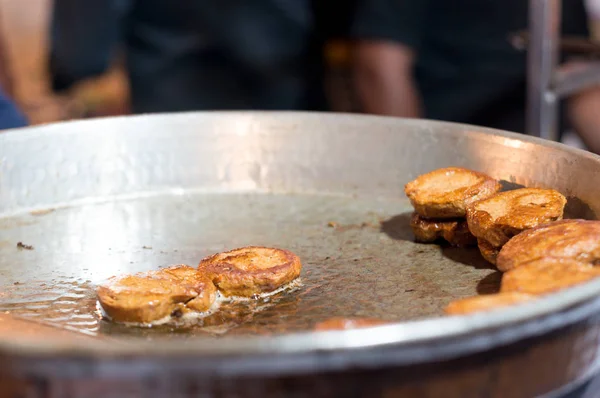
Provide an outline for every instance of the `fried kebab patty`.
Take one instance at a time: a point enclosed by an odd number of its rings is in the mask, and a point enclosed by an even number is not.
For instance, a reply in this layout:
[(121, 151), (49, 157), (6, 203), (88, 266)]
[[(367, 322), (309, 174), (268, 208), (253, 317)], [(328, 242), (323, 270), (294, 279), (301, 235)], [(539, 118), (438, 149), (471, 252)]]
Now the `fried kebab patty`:
[(490, 197), (501, 189), (500, 183), (488, 175), (463, 168), (455, 167), (450, 167), (432, 171), (422, 175), (405, 185), (405, 192), (416, 212), (422, 217), (432, 219), (464, 218), (466, 214), (466, 207), (472, 203)]
[(463, 219), (431, 220), (421, 217), (418, 213), (414, 212), (411, 218), (410, 226), (415, 236), (416, 241), (424, 243), (430, 243), (442, 239), (454, 246), (461, 247), (471, 246), (476, 244), (476, 238), (472, 235), (468, 229), (467, 222)]
[(485, 240), (483, 239), (477, 239), (477, 245), (482, 256), (485, 260), (492, 264), (496, 264), (498, 254), (500, 249), (495, 247)]
[(569, 259), (549, 258), (542, 258), (521, 265), (505, 273), (502, 278), (500, 292), (517, 292), (537, 295), (555, 292), (582, 283), (589, 281), (600, 276), (600, 269), (588, 264)]
[(299, 277), (302, 266), (299, 257), (287, 250), (263, 247), (249, 246), (209, 256), (200, 262), (198, 269), (210, 279), (224, 296), (233, 296), (250, 297), (274, 291)]
[(456, 300), (450, 303), (445, 310), (446, 314), (453, 315), (457, 315), (468, 314), (478, 312), (489, 311), (508, 306), (514, 305), (532, 300), (536, 296), (518, 292), (509, 292), (507, 293), (503, 293), (477, 296)]
[(600, 221), (576, 220), (563, 220), (541, 225), (525, 231), (511, 239), (502, 249), (498, 255), (497, 262), (498, 269), (502, 271), (508, 271), (528, 262), (548, 257), (570, 259), (580, 262), (596, 265), (600, 262)]
[(562, 219), (567, 199), (557, 191), (551, 189), (529, 188), (523, 188), (497, 194), (468, 206), (467, 211), (467, 220), (469, 229), (473, 235), (488, 242), (495, 247), (500, 248), (514, 236), (523, 231), (548, 222)]
[(118, 278), (114, 277), (96, 289), (100, 305), (107, 316), (116, 322), (143, 323), (147, 324), (164, 319), (169, 316), (177, 317), (188, 312), (204, 312), (210, 309), (216, 298), (216, 288), (210, 280), (194, 268), (186, 265), (177, 265), (166, 268)]
[(348, 330), (352, 329), (365, 328), (387, 324), (388, 322), (373, 318), (353, 318), (333, 317), (321, 322), (317, 323), (314, 328), (315, 331), (338, 330)]

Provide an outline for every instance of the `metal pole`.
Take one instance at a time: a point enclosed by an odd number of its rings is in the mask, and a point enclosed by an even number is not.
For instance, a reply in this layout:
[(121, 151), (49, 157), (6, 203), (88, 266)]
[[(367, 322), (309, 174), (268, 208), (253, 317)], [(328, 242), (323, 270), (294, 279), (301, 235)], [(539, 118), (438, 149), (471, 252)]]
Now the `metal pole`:
[(527, 60), (528, 65), (527, 70), (527, 132), (532, 135), (556, 141), (558, 137), (558, 100), (556, 95), (552, 90), (553, 77), (558, 63), (558, 42), (560, 34), (561, 8), (561, 0), (529, 0), (529, 18), (530, 44)]

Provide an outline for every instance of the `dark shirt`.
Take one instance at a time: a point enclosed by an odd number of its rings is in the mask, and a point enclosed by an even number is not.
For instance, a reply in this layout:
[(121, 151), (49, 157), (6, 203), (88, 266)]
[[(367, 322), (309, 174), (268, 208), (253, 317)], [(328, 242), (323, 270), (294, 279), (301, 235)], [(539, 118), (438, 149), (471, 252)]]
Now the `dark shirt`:
[[(528, 0), (417, 0), (361, 0), (352, 33), (360, 39), (379, 40), (398, 42), (413, 48), (417, 54), (415, 78), (424, 102), (424, 113), (426, 118), (474, 124), (520, 132), (525, 131), (526, 87), (526, 53), (513, 48), (508, 38), (510, 34), (528, 29)], [(563, 34), (589, 36), (585, 7), (582, 0), (564, 0), (563, 5)]]
[(177, 111), (211, 109), (320, 109), (324, 107), (320, 70), (320, 49), (316, 44), (313, 18), (310, 0), (193, 0), (107, 0), (91, 2), (76, 0), (55, 0), (54, 5), (50, 69), (55, 90), (64, 90), (79, 80), (99, 74), (106, 70), (120, 44), (126, 59), (126, 66), (130, 81), (133, 112)]
[(23, 127), (27, 125), (27, 121), (23, 114), (18, 110), (14, 103), (9, 100), (0, 89), (0, 130), (14, 128)]

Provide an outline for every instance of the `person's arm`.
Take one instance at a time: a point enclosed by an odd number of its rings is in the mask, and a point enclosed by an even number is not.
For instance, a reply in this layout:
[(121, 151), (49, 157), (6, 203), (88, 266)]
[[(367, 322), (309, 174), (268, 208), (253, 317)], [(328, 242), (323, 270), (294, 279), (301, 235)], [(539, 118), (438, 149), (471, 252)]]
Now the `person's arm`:
[(600, 87), (596, 87), (574, 95), (568, 99), (566, 103), (567, 109), (567, 114), (571, 125), (590, 151), (600, 155)]
[[(600, 154), (600, 86), (590, 88), (566, 98), (565, 103), (566, 113), (568, 125), (574, 130), (586, 145), (590, 151)], [(577, 36), (585, 38), (590, 36), (590, 27), (589, 23), (590, 19), (595, 14), (591, 2), (580, 0), (574, 0), (569, 2), (563, 2), (562, 16), (563, 24), (562, 30), (564, 35)], [(574, 71), (586, 67), (586, 64), (578, 61), (568, 61), (564, 55), (561, 60), (566, 63), (560, 68), (567, 72), (569, 70)]]
[(121, 37), (122, 19), (131, 6), (132, 0), (110, 0), (94, 1), (68, 0), (54, 0), (51, 27), (51, 36), (49, 66), (53, 89), (59, 91), (67, 89), (81, 80), (99, 75), (105, 72), (112, 62), (114, 53)]
[(359, 101), (363, 111), (371, 113), (407, 117), (423, 117), (421, 100), (414, 77), (414, 66), (421, 43), (429, 4), (428, 0), (362, 0), (357, 7), (356, 19), (352, 33), (356, 42), (353, 59), (354, 69), (354, 82)]
[(373, 41), (361, 41), (356, 45), (354, 57), (354, 80), (357, 94), (362, 110), (367, 113), (387, 115), (402, 117), (422, 117), (420, 97), (413, 78), (414, 52), (410, 47), (391, 42)]

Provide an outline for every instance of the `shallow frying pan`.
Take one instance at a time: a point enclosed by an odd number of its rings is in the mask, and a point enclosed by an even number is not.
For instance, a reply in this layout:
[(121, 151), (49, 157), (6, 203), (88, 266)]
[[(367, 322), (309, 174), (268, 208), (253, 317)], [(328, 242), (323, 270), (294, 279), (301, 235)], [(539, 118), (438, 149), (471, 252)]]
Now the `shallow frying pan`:
[[(403, 185), (420, 174), (444, 166), (462, 166), (488, 173), (510, 186), (553, 187), (568, 196), (567, 216), (594, 219), (600, 212), (600, 157), (530, 137), (472, 126), (429, 121), (338, 114), (213, 112), (114, 118), (56, 124), (0, 133), (0, 312), (0, 383), (29, 396), (156, 396), (278, 397), (282, 396), (491, 397), (532, 397), (573, 388), (597, 370), (600, 311), (600, 281), (588, 283), (530, 304), (489, 313), (460, 317), (442, 317), (442, 308), (452, 299), (496, 291), (500, 275), (473, 251), (414, 243), (408, 225), (409, 205), (403, 194)], [(304, 263), (301, 288), (273, 299), (237, 305), (197, 326), (185, 329), (120, 327), (99, 319), (92, 286), (110, 276), (179, 263), (194, 265), (207, 254), (249, 244), (287, 248), (298, 254)], [(315, 323), (333, 316), (369, 316), (391, 321), (391, 325), (344, 332), (311, 332)], [(32, 321), (37, 333), (25, 333)]]

